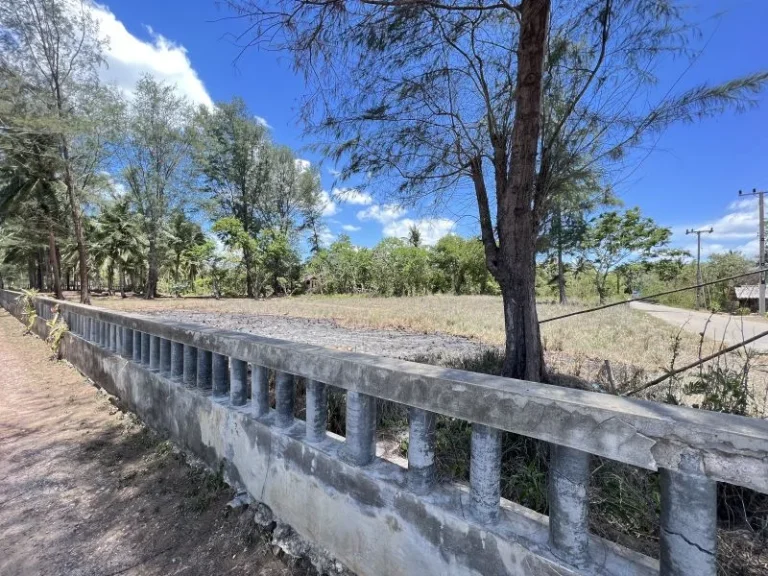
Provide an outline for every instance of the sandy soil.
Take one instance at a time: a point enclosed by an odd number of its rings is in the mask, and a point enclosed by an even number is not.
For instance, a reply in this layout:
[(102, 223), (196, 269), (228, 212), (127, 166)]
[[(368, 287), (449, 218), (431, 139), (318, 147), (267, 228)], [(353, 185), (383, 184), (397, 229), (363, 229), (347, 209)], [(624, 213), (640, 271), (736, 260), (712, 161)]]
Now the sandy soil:
[(156, 311), (141, 311), (142, 314), (219, 328), (232, 330), (280, 339), (319, 345), (341, 350), (380, 355), (409, 360), (427, 358), (436, 363), (446, 359), (476, 355), (489, 346), (468, 338), (440, 333), (418, 333), (401, 330), (393, 330), (344, 327), (331, 320), (270, 315), (199, 312), (184, 310), (160, 310)]
[(72, 576), (257, 574), (267, 576), (307, 575), (308, 571), (281, 555), (273, 555), (271, 546), (256, 528), (250, 511), (229, 511), (225, 504), (234, 496), (220, 478), (188, 464), (183, 455), (172, 450), (171, 445), (146, 430), (133, 416), (122, 413), (68, 364), (51, 360), (49, 348), (35, 336), (22, 336), (22, 324), (2, 310), (0, 320), (0, 575)]

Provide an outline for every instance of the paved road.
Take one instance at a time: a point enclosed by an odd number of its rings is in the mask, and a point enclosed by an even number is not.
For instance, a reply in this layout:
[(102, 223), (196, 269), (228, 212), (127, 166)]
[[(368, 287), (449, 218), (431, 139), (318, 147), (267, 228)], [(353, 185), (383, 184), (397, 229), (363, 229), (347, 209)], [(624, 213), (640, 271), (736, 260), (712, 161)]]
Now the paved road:
[[(718, 341), (723, 340), (729, 344), (736, 344), (747, 338), (768, 330), (768, 322), (735, 316), (730, 316), (723, 314), (713, 315), (709, 312), (697, 311), (676, 308), (644, 302), (635, 302), (630, 304), (632, 308), (643, 311), (668, 323), (690, 332), (698, 334), (705, 330), (708, 338)], [(768, 351), (768, 336), (749, 344), (752, 349), (762, 351)]]

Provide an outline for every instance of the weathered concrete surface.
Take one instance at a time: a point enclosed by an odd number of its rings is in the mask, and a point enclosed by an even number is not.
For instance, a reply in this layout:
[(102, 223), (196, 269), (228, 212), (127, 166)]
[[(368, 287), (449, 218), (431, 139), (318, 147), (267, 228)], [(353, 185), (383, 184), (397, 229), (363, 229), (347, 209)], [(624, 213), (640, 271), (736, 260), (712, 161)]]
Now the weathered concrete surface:
[[(304, 441), (304, 423), (299, 421), (284, 430), (274, 427), (275, 411), (260, 419), (254, 418), (250, 406), (233, 407), (228, 397), (214, 398), (210, 391), (187, 387), (69, 334), (62, 341), (62, 352), (68, 360), (122, 401), (152, 427), (162, 430), (213, 467), (223, 462), (228, 478), (265, 504), (306, 539), (330, 551), (348, 567), (361, 575), (382, 576), (406, 574), (558, 575), (577, 574), (575, 569), (554, 557), (549, 550), (547, 518), (507, 502), (502, 502), (499, 521), (492, 525), (479, 525), (468, 516), (469, 496), (465, 488), (443, 484), (427, 495), (418, 495), (407, 488), (404, 469), (380, 459), (363, 468), (344, 462), (340, 455), (344, 443), (329, 435), (322, 442), (312, 445)], [(591, 563), (577, 573), (592, 574), (652, 575), (658, 572), (657, 562), (593, 537), (590, 541)]]
[(516, 380), (367, 355), (336, 351), (306, 344), (301, 344), (99, 309), (70, 303), (61, 303), (63, 309), (126, 326), (279, 371), (335, 385), (341, 388), (539, 439), (651, 470), (665, 469), (680, 470), (682, 461), (696, 461), (700, 473), (714, 479), (768, 493), (768, 421), (722, 414)]

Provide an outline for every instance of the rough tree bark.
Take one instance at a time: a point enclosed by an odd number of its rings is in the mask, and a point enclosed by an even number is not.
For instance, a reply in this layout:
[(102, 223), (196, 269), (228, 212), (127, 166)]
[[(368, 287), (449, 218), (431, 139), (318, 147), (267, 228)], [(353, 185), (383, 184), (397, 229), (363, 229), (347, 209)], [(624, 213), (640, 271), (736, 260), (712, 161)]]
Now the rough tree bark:
[(53, 230), (49, 222), (49, 254), (53, 280), (53, 290), (56, 299), (63, 299), (62, 287), (61, 285), (59, 264), (57, 247)]
[(541, 206), (536, 197), (537, 159), (541, 120), (542, 78), (549, 22), (550, 0), (524, 0), (521, 5), (517, 76), (516, 104), (509, 160), (501, 138), (493, 139), (496, 180), (498, 247), (495, 241), (485, 186), (482, 177), (481, 157), (476, 158), (471, 167), (480, 213), (481, 230), (488, 267), (500, 285), (503, 302), (506, 336), (506, 348), (502, 374), (509, 377), (538, 381), (546, 379), (535, 297), (535, 265), (536, 241), (539, 231)]

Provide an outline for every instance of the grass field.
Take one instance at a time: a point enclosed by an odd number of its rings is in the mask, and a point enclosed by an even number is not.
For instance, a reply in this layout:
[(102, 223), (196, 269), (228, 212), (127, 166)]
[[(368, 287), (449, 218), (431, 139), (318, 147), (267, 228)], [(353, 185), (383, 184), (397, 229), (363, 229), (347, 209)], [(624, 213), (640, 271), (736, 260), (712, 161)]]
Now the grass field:
[[(108, 298), (93, 300), (96, 305), (129, 311), (189, 310), (243, 314), (287, 315), (300, 317), (332, 319), (342, 326), (393, 329), (430, 333), (439, 332), (468, 337), (493, 346), (504, 345), (504, 324), (500, 297), (434, 295), (408, 298), (385, 298), (358, 296), (306, 296), (265, 300), (235, 299), (165, 298), (154, 300)], [(659, 320), (624, 306), (620, 306), (541, 325), (545, 348), (556, 362), (560, 353), (565, 353), (572, 363), (608, 360), (619, 365), (631, 365), (655, 374), (668, 366), (672, 357), (673, 342), (679, 338), (677, 363), (691, 361), (699, 356), (699, 336), (681, 331)], [(543, 319), (578, 310), (580, 306), (563, 306), (551, 304), (539, 304), (539, 316)], [(703, 354), (715, 350), (719, 343), (705, 340), (702, 349)]]

